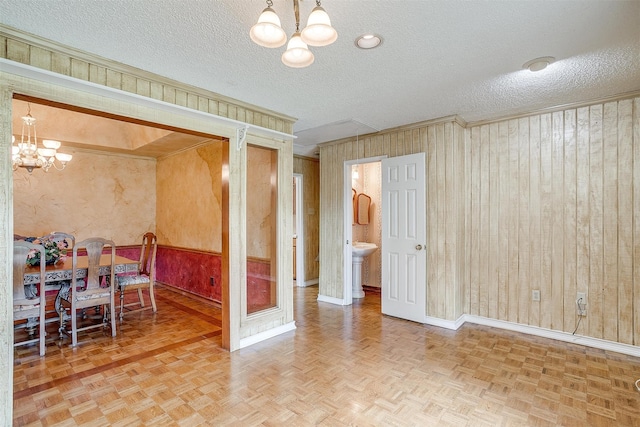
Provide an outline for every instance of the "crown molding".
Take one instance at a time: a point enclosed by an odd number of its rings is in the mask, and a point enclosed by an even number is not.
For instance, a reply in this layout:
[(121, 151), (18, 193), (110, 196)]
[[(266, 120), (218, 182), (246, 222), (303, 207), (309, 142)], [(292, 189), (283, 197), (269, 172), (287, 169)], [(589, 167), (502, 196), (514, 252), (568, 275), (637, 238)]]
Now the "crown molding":
[[(155, 82), (214, 100), (219, 101), (293, 123), (298, 120), (296, 118), (261, 107), (237, 100), (205, 89), (190, 85), (171, 79), (91, 53), (67, 46), (15, 28), (0, 23), (0, 35), (19, 42), (53, 52), (59, 53), (118, 72)], [(0, 55), (6, 57), (6, 51), (4, 55)]]

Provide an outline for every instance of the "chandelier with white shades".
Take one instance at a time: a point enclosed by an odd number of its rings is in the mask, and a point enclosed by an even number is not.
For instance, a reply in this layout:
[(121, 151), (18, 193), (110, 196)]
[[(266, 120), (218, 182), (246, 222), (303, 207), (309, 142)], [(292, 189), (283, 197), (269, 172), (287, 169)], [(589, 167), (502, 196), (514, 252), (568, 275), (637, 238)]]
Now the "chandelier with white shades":
[[(316, 6), (308, 18), (307, 25), (301, 32), (299, 28), (299, 0), (293, 0), (296, 29), (289, 42), (286, 49), (281, 58), (285, 65), (295, 68), (302, 68), (311, 65), (314, 61), (314, 54), (308, 49), (308, 45), (315, 46), (328, 46), (337, 39), (337, 32), (332, 26), (328, 15), (321, 5), (320, 0), (316, 0)], [(262, 12), (257, 23), (250, 29), (250, 37), (257, 44), (264, 47), (275, 48), (282, 46), (287, 40), (286, 34), (282, 28), (279, 17), (272, 8), (273, 0), (267, 0), (267, 7)]]
[(22, 117), (23, 121), (21, 139), (17, 142), (15, 136), (12, 136), (12, 165), (14, 172), (20, 167), (27, 169), (30, 174), (34, 169), (41, 168), (46, 172), (53, 166), (56, 170), (61, 170), (65, 168), (68, 162), (72, 159), (72, 155), (64, 153), (57, 152), (61, 145), (60, 141), (48, 140), (42, 140), (43, 147), (38, 147), (37, 137), (35, 123), (36, 119), (30, 114), (30, 103), (28, 107), (27, 115)]

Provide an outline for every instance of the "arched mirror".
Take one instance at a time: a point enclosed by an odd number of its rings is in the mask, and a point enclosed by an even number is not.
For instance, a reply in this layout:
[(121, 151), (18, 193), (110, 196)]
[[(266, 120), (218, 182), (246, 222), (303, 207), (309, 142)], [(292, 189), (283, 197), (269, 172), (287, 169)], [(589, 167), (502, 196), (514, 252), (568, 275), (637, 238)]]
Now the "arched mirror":
[(357, 223), (361, 225), (365, 225), (369, 224), (370, 218), (370, 211), (371, 197), (362, 193), (357, 195), (357, 209), (356, 207), (357, 213)]
[(357, 223), (357, 195), (356, 190), (352, 188), (352, 225), (358, 224)]

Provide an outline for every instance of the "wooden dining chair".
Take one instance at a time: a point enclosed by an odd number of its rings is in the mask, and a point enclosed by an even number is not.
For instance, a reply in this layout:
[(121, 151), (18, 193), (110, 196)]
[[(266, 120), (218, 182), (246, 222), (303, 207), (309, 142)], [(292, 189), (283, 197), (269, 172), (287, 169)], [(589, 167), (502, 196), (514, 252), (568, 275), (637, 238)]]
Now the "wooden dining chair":
[[(40, 268), (39, 282), (35, 286), (25, 285), (24, 277), (28, 256), (33, 256), (34, 252), (39, 252), (41, 260), (45, 260), (45, 248), (41, 245), (37, 245), (24, 241), (14, 241), (14, 247), (13, 270), (13, 312), (14, 328), (16, 321), (27, 320), (26, 324), (22, 323), (18, 324), (17, 328), (25, 327), (27, 331), (28, 339), (14, 343), (14, 346), (26, 345), (32, 343), (39, 342), (39, 355), (44, 357), (46, 349), (45, 342), (46, 337), (45, 326), (45, 262), (40, 262)], [(37, 323), (39, 326), (39, 333), (37, 338), (32, 338), (35, 333), (35, 327)]]
[[(123, 321), (124, 309), (127, 308), (128, 312), (134, 312), (152, 308), (153, 313), (157, 312), (157, 308), (154, 295), (155, 271), (155, 266), (157, 247), (157, 238), (153, 233), (149, 232), (144, 234), (142, 241), (139, 266), (137, 274), (133, 275), (120, 275), (116, 277), (118, 287), (120, 294), (120, 321)], [(138, 301), (125, 304), (124, 299), (126, 290), (137, 290), (138, 297)], [(148, 289), (151, 307), (146, 307), (143, 296), (143, 289)], [(127, 307), (137, 307), (137, 309)]]
[(70, 252), (72, 249), (75, 245), (75, 238), (76, 237), (71, 234), (63, 232), (59, 232), (55, 231), (50, 233), (50, 237), (52, 241), (57, 242), (61, 242), (61, 241), (66, 243), (66, 247)]
[[(65, 250), (65, 256), (69, 256), (71, 254), (72, 250), (75, 245), (75, 237), (71, 234), (63, 232), (54, 231), (49, 234), (48, 238), (52, 241), (57, 243), (64, 242)], [(66, 282), (62, 281), (55, 284), (54, 288), (59, 289), (70, 285), (70, 282)], [(55, 307), (60, 307), (59, 293), (56, 297)], [(46, 315), (52, 313), (61, 314), (55, 309), (53, 310), (47, 310)], [(49, 317), (48, 323), (57, 321), (55, 317)], [(51, 288), (47, 286), (47, 290), (51, 290)]]
[[(77, 336), (78, 332), (100, 327), (108, 327), (110, 322), (112, 336), (116, 337), (115, 306), (114, 302), (115, 264), (116, 248), (114, 242), (101, 238), (89, 238), (75, 244), (72, 257), (72, 277), (71, 286), (60, 290), (60, 296), (63, 309), (60, 314), (60, 332), (66, 333), (64, 326), (66, 310), (66, 305), (70, 310), (70, 314), (72, 326), (72, 346), (76, 346), (78, 341)], [(101, 323), (92, 323), (83, 327), (78, 327), (78, 310), (83, 310), (90, 307), (100, 307), (101, 305), (103, 310)], [(100, 273), (100, 259), (103, 253), (111, 257), (108, 265), (110, 273), (104, 282)], [(78, 250), (85, 251), (88, 264), (87, 269), (78, 266)]]

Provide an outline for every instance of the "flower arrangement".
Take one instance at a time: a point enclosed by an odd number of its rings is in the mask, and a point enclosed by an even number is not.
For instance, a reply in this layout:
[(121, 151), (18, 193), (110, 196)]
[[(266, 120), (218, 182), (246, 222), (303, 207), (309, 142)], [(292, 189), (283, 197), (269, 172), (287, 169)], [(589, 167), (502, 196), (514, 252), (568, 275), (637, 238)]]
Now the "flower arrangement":
[[(26, 237), (24, 240), (44, 247), (45, 253), (45, 263), (49, 265), (54, 264), (66, 258), (68, 243), (64, 240), (53, 241), (51, 234), (50, 236), (38, 237)], [(40, 252), (33, 250), (27, 255), (27, 265), (32, 266), (36, 266), (40, 265)]]

